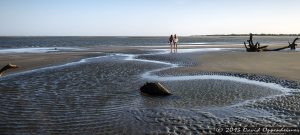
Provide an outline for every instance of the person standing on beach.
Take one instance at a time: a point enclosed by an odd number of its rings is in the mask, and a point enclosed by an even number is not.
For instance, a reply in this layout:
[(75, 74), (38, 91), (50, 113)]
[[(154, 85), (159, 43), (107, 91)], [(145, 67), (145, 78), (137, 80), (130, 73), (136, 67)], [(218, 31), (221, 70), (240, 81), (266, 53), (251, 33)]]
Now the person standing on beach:
[(179, 40), (178, 36), (175, 34), (173, 40), (174, 47), (177, 49), (178, 48), (178, 44)]
[(173, 44), (173, 36), (172, 34), (169, 38), (169, 43), (172, 50)]

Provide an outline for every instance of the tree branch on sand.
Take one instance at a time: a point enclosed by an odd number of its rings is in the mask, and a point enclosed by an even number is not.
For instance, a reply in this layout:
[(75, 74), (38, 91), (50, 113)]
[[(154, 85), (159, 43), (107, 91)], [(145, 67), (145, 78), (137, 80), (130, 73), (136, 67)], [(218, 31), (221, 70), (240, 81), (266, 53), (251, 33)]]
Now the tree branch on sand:
[(0, 72), (0, 76), (4, 76), (3, 75), (5, 71), (11, 69), (15, 69), (19, 67), (17, 65), (9, 64), (11, 63), (8, 64), (1, 69)]
[(290, 46), (291, 50), (295, 50), (297, 45), (296, 42), (299, 38), (297, 38), (299, 37), (295, 38), (293, 42), (292, 41), (292, 45), (289, 41), (288, 44), (289, 42), (289, 48)]
[(292, 50), (295, 50), (297, 45), (296, 42), (299, 38), (295, 38), (293, 42), (292, 43), (288, 42), (290, 44), (287, 46), (282, 47), (273, 49), (267, 49), (268, 46), (260, 46), (260, 43), (257, 42), (254, 46), (253, 39), (253, 35), (254, 34), (250, 33), (250, 36), (248, 41), (247, 39), (248, 45), (244, 42), (244, 46), (245, 46), (247, 52), (253, 52), (268, 51), (278, 51), (283, 50), (289, 48)]
[(297, 45), (296, 42), (299, 38), (295, 38), (293, 42), (292, 41), (292, 45), (289, 41), (288, 43), (290, 44), (288, 46), (280, 47), (282, 48), (270, 49), (264, 49), (264, 51), (278, 51), (283, 50), (289, 48), (292, 50), (295, 50)]
[(263, 51), (264, 47), (265, 48), (269, 46), (260, 46), (260, 43), (258, 42), (257, 41), (255, 45), (253, 42), (253, 35), (254, 34), (250, 33), (250, 36), (248, 41), (247, 39), (248, 45), (244, 42), (244, 45), (248, 53), (249, 52), (258, 52)]

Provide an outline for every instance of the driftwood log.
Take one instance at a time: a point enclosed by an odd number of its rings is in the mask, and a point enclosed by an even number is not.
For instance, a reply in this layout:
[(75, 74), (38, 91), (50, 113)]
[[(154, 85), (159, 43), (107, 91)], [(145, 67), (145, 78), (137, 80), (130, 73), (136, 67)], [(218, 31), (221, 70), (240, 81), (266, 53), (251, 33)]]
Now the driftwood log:
[(170, 91), (163, 86), (163, 85), (158, 82), (154, 83), (147, 83), (143, 85), (140, 89), (141, 92), (144, 93), (151, 95), (158, 96), (160, 95), (163, 96), (171, 95)]
[(17, 65), (9, 64), (11, 63), (8, 64), (1, 69), (0, 72), (0, 76), (4, 76), (3, 75), (5, 71), (11, 69), (15, 69), (19, 67)]
[(288, 46), (280, 47), (282, 48), (270, 49), (264, 49), (264, 51), (278, 51), (283, 50), (289, 48), (292, 50), (295, 50), (297, 45), (296, 42), (299, 38), (295, 38), (293, 42), (292, 43), (288, 42), (290, 44)]
[(289, 41), (288, 44), (289, 42), (289, 46), (291, 50), (295, 50), (297, 45), (296, 42), (298, 39), (299, 41), (299, 38), (295, 38), (293, 42), (292, 41), (292, 45)]
[(264, 50), (262, 49), (269, 47), (267, 46), (260, 46), (260, 43), (258, 42), (257, 41), (255, 45), (253, 42), (253, 35), (254, 34), (250, 33), (250, 36), (248, 41), (247, 39), (248, 45), (244, 42), (244, 46), (245, 46), (247, 52), (259, 52)]
[(244, 46), (245, 46), (247, 52), (253, 52), (268, 51), (278, 51), (283, 50), (289, 48), (292, 50), (295, 50), (297, 45), (296, 42), (299, 38), (295, 38), (293, 42), (292, 43), (288, 42), (290, 44), (287, 46), (282, 47), (273, 49), (267, 49), (268, 46), (260, 46), (260, 43), (258, 42), (257, 41), (255, 45), (253, 42), (253, 35), (251, 32), (250, 35), (249, 40), (247, 40), (248, 44), (247, 46), (246, 42), (244, 42)]

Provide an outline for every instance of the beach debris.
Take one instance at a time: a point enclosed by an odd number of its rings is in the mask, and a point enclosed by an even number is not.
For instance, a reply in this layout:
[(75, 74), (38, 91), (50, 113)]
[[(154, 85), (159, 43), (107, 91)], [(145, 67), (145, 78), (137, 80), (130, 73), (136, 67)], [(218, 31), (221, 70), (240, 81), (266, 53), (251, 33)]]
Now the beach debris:
[(297, 45), (296, 42), (299, 38), (295, 38), (293, 42), (292, 43), (288, 42), (289, 44), (290, 45), (286, 46), (274, 49), (265, 49), (262, 51), (278, 51), (283, 50), (289, 48), (292, 50), (295, 50)]
[(162, 84), (158, 82), (152, 83), (154, 82), (150, 83), (147, 82), (147, 83), (143, 85), (140, 89), (140, 90), (142, 93), (146, 93), (152, 95), (160, 95), (164, 96), (171, 95), (171, 92), (162, 85)]
[(259, 52), (264, 50), (262, 49), (269, 47), (267, 46), (260, 46), (260, 43), (258, 42), (257, 41), (255, 45), (253, 42), (253, 35), (254, 34), (250, 33), (250, 36), (248, 41), (247, 39), (248, 45), (244, 42), (244, 46), (245, 46), (247, 52)]
[(16, 65), (14, 65), (10, 63), (8, 64), (1, 69), (0, 72), (0, 76), (4, 76), (3, 75), (5, 71), (11, 69), (15, 69), (19, 67)]
[(251, 32), (250, 35), (249, 40), (247, 40), (248, 44), (247, 46), (246, 42), (244, 42), (244, 46), (245, 46), (247, 52), (253, 52), (268, 51), (278, 51), (283, 50), (289, 48), (292, 50), (295, 50), (297, 45), (296, 42), (299, 38), (295, 38), (293, 42), (292, 43), (288, 42), (290, 44), (287, 46), (282, 47), (273, 49), (267, 49), (268, 46), (260, 46), (260, 43), (258, 42), (257, 41), (255, 45), (253, 42), (253, 35)]
[(288, 46), (286, 46), (282, 47), (273, 49), (265, 49), (262, 51), (278, 51), (283, 50), (291, 47)]
[(292, 41), (292, 45), (289, 41), (288, 44), (289, 42), (289, 46), (291, 50), (295, 50), (297, 45), (296, 42), (298, 40), (299, 40), (298, 36), (297, 38), (295, 38), (293, 42)]

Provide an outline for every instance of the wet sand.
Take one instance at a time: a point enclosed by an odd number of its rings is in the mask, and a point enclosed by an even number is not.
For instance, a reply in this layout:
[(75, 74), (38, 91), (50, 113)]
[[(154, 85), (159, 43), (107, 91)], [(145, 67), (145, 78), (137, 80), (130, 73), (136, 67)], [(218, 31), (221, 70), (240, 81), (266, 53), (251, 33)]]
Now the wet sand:
[[(292, 51), (268, 52), (249, 53), (244, 51), (241, 46), (233, 45), (233, 46), (224, 47), (227, 48), (231, 48), (242, 49), (237, 51), (222, 51), (218, 52), (216, 51), (205, 53), (196, 53), (186, 54), (181, 58), (183, 63), (186, 58), (186, 62), (198, 63), (191, 66), (176, 69), (182, 72), (186, 73), (203, 72), (220, 72), (243, 73), (248, 73), (262, 75), (267, 75), (289, 80), (300, 81), (300, 75), (299, 77), (300, 69), (300, 52)], [(56, 65), (58, 65), (70, 62), (78, 61), (84, 58), (100, 56), (106, 53), (118, 53), (139, 54), (146, 53), (152, 49), (168, 49), (167, 47), (157, 48), (131, 47), (97, 47), (89, 49), (80, 51), (57, 52), (41, 53), (27, 53), (5, 54), (0, 54), (0, 66), (4, 66), (9, 62), (17, 65), (21, 68), (14, 70), (9, 71), (5, 74), (9, 74), (34, 69)], [(182, 47), (178, 49), (182, 49), (180, 50), (187, 49), (212, 48), (224, 48), (223, 46), (201, 46), (199, 47)], [(180, 56), (173, 55), (175, 58), (169, 57), (169, 59), (173, 59)]]
[(182, 68), (183, 72), (196, 72), (200, 71), (209, 72), (224, 72), (245, 73), (249, 73), (263, 75), (267, 75), (289, 80), (300, 81), (300, 62), (299, 60), (300, 56), (300, 52), (295, 52), (289, 51), (291, 52), (261, 52), (257, 53), (237, 52), (220, 52), (208, 53), (203, 55), (199, 55), (196, 59), (200, 64), (196, 66), (192, 67)]
[(50, 53), (27, 53), (7, 54), (0, 54), (0, 60), (1, 66), (0, 64), (1, 68), (9, 63), (15, 64), (20, 67), (14, 70), (9, 70), (4, 74), (6, 75), (19, 72), (35, 69), (51, 66), (56, 65), (72, 62), (81, 60), (81, 59), (89, 57), (93, 57), (101, 55), (103, 55), (99, 53), (81, 52), (54, 52)]
[(89, 48), (81, 50), (69, 51), (59, 51), (55, 52), (39, 53), (6, 53), (0, 54), (0, 67), (2, 67), (8, 64), (8, 63), (15, 64), (19, 66), (20, 67), (14, 70), (9, 70), (5, 72), (5, 75), (36, 69), (64, 64), (72, 62), (80, 61), (81, 59), (100, 56), (105, 55), (109, 53), (130, 53), (132, 54), (137, 53), (141, 53), (141, 52), (145, 53), (147, 51), (141, 51), (137, 48), (117, 47), (97, 47), (93, 48)]
[[(299, 84), (296, 90), (290, 89), (286, 92), (284, 87), (257, 81), (254, 83), (233, 81), (227, 76), (222, 80), (214, 79), (176, 80), (180, 75), (193, 74), (187, 77), (195, 76), (199, 73), (211, 71), (201, 69), (203, 65), (218, 61), (211, 58), (205, 58), (210, 56), (219, 57), (226, 55), (234, 55), (228, 58), (251, 55), (242, 50), (228, 51), (216, 51), (202, 52), (149, 54), (147, 50), (125, 49), (120, 48), (116, 50), (108, 48), (106, 49), (97, 49), (74, 52), (61, 52), (41, 54), (17, 54), (26, 58), (22, 62), (38, 63), (42, 67), (48, 64), (59, 65), (67, 61), (56, 62), (56, 58), (61, 58), (73, 61), (86, 57), (104, 55), (108, 53), (118, 53), (139, 54), (141, 55), (113, 55), (109, 57), (97, 58), (78, 64), (32, 72), (10, 77), (3, 77), (0, 84), (0, 107), (0, 125), (6, 125), (0, 132), (11, 134), (33, 133), (44, 134), (90, 134), (94, 133), (109, 134), (214, 134), (215, 125), (229, 126), (238, 126), (255, 127), (259, 126), (282, 127), (299, 127)], [(146, 81), (162, 80), (164, 85), (172, 91), (173, 95), (166, 97), (159, 97), (143, 96), (138, 90)], [(281, 52), (277, 55), (290, 56), (286, 54), (299, 52)], [(183, 67), (173, 69), (171, 65), (177, 65)], [(260, 86), (255, 84), (267, 84), (271, 87)], [(142, 76), (150, 72), (147, 79)], [(225, 63), (233, 60), (224, 58)], [(39, 63), (42, 56), (44, 63)], [(253, 55), (261, 55), (261, 53), (253, 53)], [(254, 61), (257, 57), (249, 57)], [(174, 80), (163, 79), (169, 77)], [(271, 59), (264, 55), (265, 59)], [(277, 63), (274, 60), (270, 62)]]

